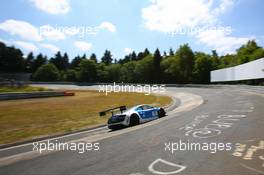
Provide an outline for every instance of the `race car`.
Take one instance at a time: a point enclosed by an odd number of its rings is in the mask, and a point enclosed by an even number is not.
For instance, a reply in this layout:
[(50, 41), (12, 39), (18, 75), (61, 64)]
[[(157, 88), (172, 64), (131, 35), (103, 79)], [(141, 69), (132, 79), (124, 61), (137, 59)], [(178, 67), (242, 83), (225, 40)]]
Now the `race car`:
[[(122, 106), (106, 110), (99, 113), (101, 117), (102, 116), (106, 115), (107, 111), (112, 113), (112, 115), (108, 120), (107, 124), (109, 129), (114, 130), (119, 128), (123, 126), (133, 126), (163, 117), (167, 114), (163, 108), (155, 107), (149, 105), (143, 104), (145, 105), (138, 105), (131, 108), (127, 110), (126, 106)], [(118, 109), (119, 109), (120, 113), (115, 114), (113, 113)]]

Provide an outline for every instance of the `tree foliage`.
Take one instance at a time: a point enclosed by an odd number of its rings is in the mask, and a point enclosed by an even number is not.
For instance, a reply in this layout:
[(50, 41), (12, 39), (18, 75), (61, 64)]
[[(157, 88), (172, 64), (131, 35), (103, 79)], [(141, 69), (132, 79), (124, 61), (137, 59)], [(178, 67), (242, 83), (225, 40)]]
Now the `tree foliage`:
[(33, 76), (34, 80), (39, 81), (58, 81), (59, 79), (60, 74), (59, 71), (55, 65), (51, 63), (43, 65), (40, 67), (39, 67)]
[(214, 70), (238, 65), (264, 57), (264, 49), (257, 44), (253, 39), (237, 49), (236, 53), (219, 56), (214, 49), (210, 55), (202, 52), (193, 52), (188, 44), (181, 45), (175, 52), (171, 47), (168, 53), (163, 52), (163, 56), (158, 48), (152, 53), (146, 48), (142, 51), (137, 53), (134, 51), (120, 59), (114, 58), (109, 50), (105, 50), (101, 60), (97, 60), (97, 56), (93, 53), (88, 58), (85, 53), (81, 56), (77, 56), (72, 59), (65, 53), (58, 52), (50, 59), (40, 53), (35, 56), (32, 52), (24, 57), (21, 51), (13, 46), (9, 47), (0, 42), (0, 72), (24, 72), (33, 73), (33, 78), (36, 80), (47, 81), (58, 81), (56, 80), (67, 81), (94, 82), (112, 82), (145, 83), (210, 83), (210, 71)]
[(96, 64), (93, 60), (83, 59), (80, 63), (79, 80), (83, 82), (95, 82), (95, 81), (97, 77), (97, 73)]
[(111, 64), (113, 60), (111, 52), (108, 50), (106, 50), (102, 58), (101, 59), (102, 63), (105, 63), (107, 65)]

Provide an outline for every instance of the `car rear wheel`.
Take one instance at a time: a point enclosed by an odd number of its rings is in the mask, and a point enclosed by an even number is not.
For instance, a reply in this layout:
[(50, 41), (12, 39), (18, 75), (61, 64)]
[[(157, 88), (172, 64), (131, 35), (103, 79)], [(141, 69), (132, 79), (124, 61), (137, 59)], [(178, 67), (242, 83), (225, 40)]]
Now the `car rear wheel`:
[(132, 114), (130, 118), (129, 126), (134, 126), (139, 124), (139, 118), (137, 114)]
[(159, 112), (158, 110), (158, 114), (159, 118), (164, 117), (166, 114), (165, 110), (163, 108), (160, 108)]

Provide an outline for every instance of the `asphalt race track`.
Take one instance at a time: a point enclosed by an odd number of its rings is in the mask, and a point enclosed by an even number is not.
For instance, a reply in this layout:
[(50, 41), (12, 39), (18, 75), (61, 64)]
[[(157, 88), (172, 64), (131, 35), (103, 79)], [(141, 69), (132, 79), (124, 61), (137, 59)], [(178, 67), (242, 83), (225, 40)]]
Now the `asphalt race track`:
[[(190, 99), (179, 98), (180, 100), (178, 107), (170, 111), (166, 117), (145, 124), (130, 128), (126, 128), (118, 131), (110, 132), (105, 127), (71, 136), (71, 138), (60, 138), (59, 141), (70, 141), (68, 140), (91, 142), (98, 142), (100, 149), (96, 151), (94, 150), (81, 154), (74, 151), (56, 151), (44, 153), (32, 153), (33, 145), (29, 144), (23, 146), (0, 150), (0, 175), (46, 175), (50, 174), (55, 175), (151, 175), (159, 174), (161, 175), (174, 174), (199, 175), (225, 175), (230, 174), (249, 175), (264, 174), (264, 91), (262, 87), (256, 88), (237, 86), (231, 86), (215, 87), (211, 87), (191, 88), (167, 88), (167, 93), (176, 97), (181, 96), (190, 95)], [(193, 144), (200, 145), (204, 145), (203, 150), (188, 149), (188, 145)]]

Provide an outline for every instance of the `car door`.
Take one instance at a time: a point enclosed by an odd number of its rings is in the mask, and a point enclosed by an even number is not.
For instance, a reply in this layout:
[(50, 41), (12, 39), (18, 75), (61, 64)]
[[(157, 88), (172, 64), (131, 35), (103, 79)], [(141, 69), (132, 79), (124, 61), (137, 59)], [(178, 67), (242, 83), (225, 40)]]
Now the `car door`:
[(150, 120), (154, 118), (158, 115), (156, 110), (154, 110), (156, 109), (148, 105), (143, 105), (142, 107), (146, 117), (146, 119)]

